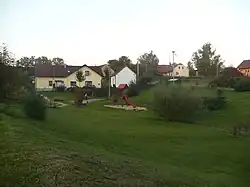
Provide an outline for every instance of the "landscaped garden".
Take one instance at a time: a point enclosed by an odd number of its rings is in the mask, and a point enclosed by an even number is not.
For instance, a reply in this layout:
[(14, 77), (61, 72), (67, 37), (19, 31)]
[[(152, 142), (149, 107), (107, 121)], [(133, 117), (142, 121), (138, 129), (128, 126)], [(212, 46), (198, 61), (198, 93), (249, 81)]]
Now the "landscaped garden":
[[(154, 112), (154, 101), (157, 88), (152, 88), (131, 99), (134, 103), (148, 107), (149, 111), (128, 111), (105, 108), (106, 100), (92, 103), (85, 107), (80, 108), (71, 104), (61, 108), (47, 108), (47, 117), (44, 122), (26, 118), (19, 109), (19, 105), (12, 106), (0, 116), (0, 167), (1, 171), (0, 178), (0, 186), (171, 186), (189, 186), (209, 186), (213, 187), (230, 186), (246, 187), (250, 185), (250, 148), (250, 138), (249, 133), (244, 131), (234, 134), (235, 127), (240, 123), (248, 120), (250, 113), (250, 93), (246, 92), (224, 91), (223, 94), (227, 101), (226, 106), (218, 110), (207, 110), (199, 109), (195, 115), (195, 120), (191, 122), (176, 122), (172, 119), (163, 117)], [(70, 93), (47, 92), (47, 96), (52, 98), (59, 97), (67, 103), (75, 98)], [(203, 95), (216, 94), (216, 89), (200, 88), (194, 88), (194, 92)], [(172, 98), (171, 92), (167, 97)], [(168, 106), (164, 106), (166, 110)]]

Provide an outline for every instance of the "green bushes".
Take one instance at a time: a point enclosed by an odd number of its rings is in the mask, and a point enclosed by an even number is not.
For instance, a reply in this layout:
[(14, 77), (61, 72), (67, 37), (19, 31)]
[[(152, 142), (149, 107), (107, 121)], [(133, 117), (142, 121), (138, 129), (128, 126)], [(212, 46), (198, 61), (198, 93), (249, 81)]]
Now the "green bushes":
[(55, 91), (58, 92), (63, 92), (67, 89), (66, 88), (65, 86), (59, 86), (55, 88)]
[(250, 78), (248, 77), (242, 77), (237, 79), (236, 80), (236, 84), (235, 82), (234, 90), (238, 92), (250, 91)]
[(44, 120), (46, 116), (46, 105), (44, 100), (42, 96), (34, 93), (30, 94), (28, 94), (27, 97), (24, 102), (24, 111), (27, 117), (39, 120)]
[(155, 93), (153, 104), (154, 111), (160, 116), (164, 118), (165, 120), (170, 121), (176, 121), (191, 122), (198, 111), (200, 107), (202, 102), (201, 97), (198, 96), (195, 92), (195, 91), (188, 87), (184, 87), (180, 85), (170, 85), (168, 86), (164, 85), (160, 85), (158, 89)]
[(210, 87), (221, 87), (230, 88), (234, 88), (236, 83), (236, 78), (232, 77), (229, 78), (220, 76), (221, 77), (216, 78), (212, 81), (209, 84)]
[(148, 77), (142, 77), (142, 79), (141, 77), (137, 83), (131, 82), (128, 89), (126, 95), (127, 93), (128, 97), (138, 96), (139, 95), (141, 91), (150, 89), (153, 86), (150, 84), (152, 80), (152, 78)]
[(138, 96), (139, 94), (139, 86), (133, 82), (130, 83), (132, 84), (130, 84), (128, 89), (127, 89), (126, 93), (128, 97)]
[(203, 104), (204, 108), (205, 108), (211, 111), (216, 110), (218, 110), (224, 107), (226, 103), (226, 98), (223, 94), (222, 90), (217, 90), (217, 94), (216, 96), (206, 97), (203, 98)]

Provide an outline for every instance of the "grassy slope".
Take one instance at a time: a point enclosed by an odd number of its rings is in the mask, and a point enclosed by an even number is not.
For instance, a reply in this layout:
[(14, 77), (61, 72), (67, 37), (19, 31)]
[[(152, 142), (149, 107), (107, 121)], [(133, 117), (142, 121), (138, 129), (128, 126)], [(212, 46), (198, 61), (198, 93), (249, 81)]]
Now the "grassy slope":
[[(206, 119), (199, 122), (199, 124), (165, 123), (158, 119), (150, 112), (143, 112), (123, 111), (104, 108), (102, 102), (92, 104), (85, 108), (78, 109), (71, 106), (59, 109), (49, 109), (47, 122), (36, 122), (25, 119), (15, 119), (4, 116), (0, 122), (0, 167), (1, 171), (0, 178), (0, 186), (20, 186), (20, 182), (24, 186), (37, 186), (41, 185), (54, 186), (140, 186), (184, 186), (184, 183), (188, 186), (249, 186), (250, 163), (249, 136), (238, 139), (229, 135), (232, 125), (241, 118), (246, 118), (249, 114), (250, 101), (248, 100), (250, 93), (242, 93), (226, 92), (230, 101), (228, 108), (223, 111), (211, 113)], [(133, 100), (136, 102), (141, 103), (151, 97), (150, 91)]]

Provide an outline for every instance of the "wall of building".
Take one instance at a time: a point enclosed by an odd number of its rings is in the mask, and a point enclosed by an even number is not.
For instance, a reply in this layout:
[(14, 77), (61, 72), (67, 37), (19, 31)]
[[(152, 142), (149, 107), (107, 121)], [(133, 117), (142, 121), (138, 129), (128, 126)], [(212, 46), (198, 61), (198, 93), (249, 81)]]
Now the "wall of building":
[(130, 81), (136, 82), (136, 74), (131, 70), (127, 67), (126, 67), (122, 69), (119, 73), (114, 76), (111, 77), (111, 85), (116, 85), (117, 88), (120, 84), (126, 84), (128, 85), (132, 82)]
[[(52, 90), (53, 88), (53, 83), (55, 83), (55, 81), (61, 81), (65, 82), (66, 80), (66, 78), (59, 78), (55, 77), (57, 78), (49, 77), (36, 77), (35, 80), (35, 85), (36, 89), (45, 90)], [(49, 83), (51, 80), (52, 82), (52, 83), (50, 86)]]
[[(53, 86), (53, 83), (56, 83), (56, 81), (62, 81), (66, 87), (70, 87), (71, 85), (71, 81), (77, 82), (76, 83), (76, 85), (79, 86), (85, 86), (85, 82), (87, 81), (91, 81), (93, 85), (99, 88), (101, 87), (101, 83), (102, 77), (91, 69), (87, 67), (82, 67), (82, 68), (78, 70), (82, 70), (85, 75), (85, 71), (89, 71), (89, 76), (85, 76), (85, 80), (83, 82), (79, 83), (76, 78), (76, 72), (73, 73), (68, 76), (69, 77), (63, 78), (64, 77), (60, 78), (56, 77), (55, 78), (51, 77), (36, 77), (35, 81), (36, 89), (45, 90), (52, 90)], [(49, 82), (50, 81), (52, 81), (52, 85), (50, 87)], [(58, 86), (61, 83), (57, 83)]]
[(189, 77), (189, 69), (185, 66), (181, 64), (180, 64), (176, 66), (173, 70), (172, 76), (177, 77)]
[(85, 76), (85, 74), (85, 71), (89, 71), (90, 73), (90, 75), (85, 77), (85, 80), (79, 84), (79, 82), (77, 82), (76, 75), (76, 72), (75, 72), (71, 74), (66, 78), (66, 82), (65, 83), (66, 87), (70, 87), (70, 82), (72, 81), (76, 81), (78, 87), (80, 84), (81, 88), (83, 86), (85, 86), (85, 82), (88, 81), (92, 81), (92, 85), (93, 85), (98, 88), (102, 87), (101, 86), (101, 83), (102, 77), (94, 71), (91, 69), (85, 66), (85, 67), (80, 68), (79, 70), (83, 72)]
[(239, 71), (245, 76), (250, 76), (250, 68), (240, 68)]

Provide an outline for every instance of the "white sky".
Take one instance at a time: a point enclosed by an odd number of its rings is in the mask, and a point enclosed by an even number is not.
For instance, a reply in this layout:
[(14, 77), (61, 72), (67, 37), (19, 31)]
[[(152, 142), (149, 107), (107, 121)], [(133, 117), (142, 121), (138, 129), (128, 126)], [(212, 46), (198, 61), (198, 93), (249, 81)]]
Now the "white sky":
[(65, 60), (67, 64), (76, 65), (81, 65), (85, 64), (94, 65), (106, 63), (110, 59), (118, 58), (123, 55), (130, 57), (134, 63), (140, 54), (153, 50), (160, 60), (160, 64), (168, 64), (172, 49), (176, 51), (176, 61), (185, 64), (190, 60), (192, 53), (202, 46), (206, 42), (211, 42), (225, 61), (227, 65), (232, 65), (237, 66), (243, 59), (250, 59), (250, 1), (246, 0), (51, 0), (0, 0), (0, 41), (6, 42), (11, 52), (13, 52), (17, 58), (24, 56), (33, 56), (61, 57)]

